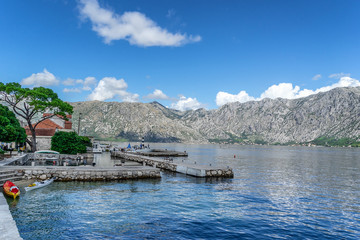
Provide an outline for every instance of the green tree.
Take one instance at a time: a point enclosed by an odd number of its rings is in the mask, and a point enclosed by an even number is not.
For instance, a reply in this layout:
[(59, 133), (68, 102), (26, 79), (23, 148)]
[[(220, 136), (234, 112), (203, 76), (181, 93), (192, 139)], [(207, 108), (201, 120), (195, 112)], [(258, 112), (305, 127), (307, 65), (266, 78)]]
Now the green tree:
[[(19, 83), (8, 83), (6, 84), (0, 83), (0, 101), (6, 102), (9, 106), (15, 113), (26, 121), (28, 125), (32, 135), (32, 139), (26, 139), (27, 143), (31, 146), (31, 151), (36, 151), (36, 135), (35, 131), (38, 124), (45, 120), (53, 117), (57, 115), (61, 116), (67, 121), (66, 114), (72, 114), (73, 110), (72, 106), (58, 98), (58, 95), (50, 89), (42, 87), (36, 87), (32, 89), (27, 88), (23, 88)], [(48, 115), (43, 117), (42, 113), (51, 113)]]
[(26, 141), (26, 134), (25, 129), (21, 127), (19, 122), (16, 118), (14, 113), (9, 110), (8, 107), (4, 106), (0, 104), (0, 141), (3, 142), (15, 142), (22, 143)]
[(86, 144), (84, 143), (84, 139), (80, 136), (76, 135), (78, 134), (74, 132), (65, 132), (59, 131), (55, 133), (55, 134), (51, 139), (51, 150), (60, 152), (62, 154), (70, 154), (85, 153), (86, 151)]

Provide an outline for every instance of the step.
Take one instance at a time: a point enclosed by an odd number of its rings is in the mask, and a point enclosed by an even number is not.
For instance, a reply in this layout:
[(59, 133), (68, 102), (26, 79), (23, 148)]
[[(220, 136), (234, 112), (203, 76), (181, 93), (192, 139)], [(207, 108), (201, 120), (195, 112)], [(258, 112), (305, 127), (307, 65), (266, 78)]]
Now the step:
[(9, 180), (10, 181), (12, 182), (19, 181), (23, 180), (22, 176), (13, 176), (15, 177), (11, 177), (5, 180), (0, 180), (0, 184), (1, 188), (2, 186), (5, 182)]
[(0, 181), (4, 179), (8, 179), (9, 177), (13, 177), (17, 175), (17, 173), (11, 172), (13, 173), (3, 174), (0, 173)]
[(2, 170), (4, 171), (0, 171), (0, 175), (5, 174), (16, 173), (16, 171), (14, 170)]

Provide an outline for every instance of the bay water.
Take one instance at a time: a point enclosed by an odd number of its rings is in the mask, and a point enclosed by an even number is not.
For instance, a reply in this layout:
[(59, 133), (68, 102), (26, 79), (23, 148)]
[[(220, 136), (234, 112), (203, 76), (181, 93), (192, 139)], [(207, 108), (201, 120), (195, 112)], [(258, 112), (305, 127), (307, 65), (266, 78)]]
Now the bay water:
[[(349, 148), (299, 147), (267, 146), (212, 145), (159, 144), (150, 144), (150, 148), (165, 148), (169, 150), (186, 151), (190, 154), (188, 158), (179, 158), (173, 160), (223, 167), (231, 167), (234, 171), (234, 178), (230, 179), (209, 178), (203, 179), (165, 171), (161, 173), (161, 179), (133, 180), (106, 182), (55, 182), (47, 187), (22, 194), (18, 201), (10, 204), (10, 209), (23, 239), (252, 239), (360, 239), (360, 149)], [(95, 159), (98, 167), (110, 167), (116, 162), (107, 154), (103, 154)]]

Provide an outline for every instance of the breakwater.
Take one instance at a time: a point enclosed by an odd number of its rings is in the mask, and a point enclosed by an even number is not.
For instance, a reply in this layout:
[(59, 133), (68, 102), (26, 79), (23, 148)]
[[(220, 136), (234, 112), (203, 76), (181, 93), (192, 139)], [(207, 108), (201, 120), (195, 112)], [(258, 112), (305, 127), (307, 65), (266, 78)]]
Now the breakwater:
[(151, 166), (158, 168), (175, 172), (183, 173), (189, 175), (197, 177), (220, 177), (231, 178), (234, 176), (232, 168), (218, 168), (210, 166), (200, 165), (185, 163), (176, 163), (172, 161), (164, 159), (164, 160), (149, 157), (136, 154), (127, 153), (116, 151), (111, 153), (111, 157), (119, 158), (131, 161), (139, 162)]
[(160, 178), (160, 170), (155, 168), (143, 166), (124, 167), (104, 168), (95, 168), (90, 166), (72, 167), (60, 167), (56, 166), (52, 167), (39, 166), (31, 167), (26, 167), (24, 166), (18, 167), (5, 167), (8, 169), (16, 170), (23, 175), (23, 179), (26, 180), (34, 179), (43, 180), (54, 177), (57, 177), (56, 181), (107, 181), (116, 180), (131, 179), (154, 178)]

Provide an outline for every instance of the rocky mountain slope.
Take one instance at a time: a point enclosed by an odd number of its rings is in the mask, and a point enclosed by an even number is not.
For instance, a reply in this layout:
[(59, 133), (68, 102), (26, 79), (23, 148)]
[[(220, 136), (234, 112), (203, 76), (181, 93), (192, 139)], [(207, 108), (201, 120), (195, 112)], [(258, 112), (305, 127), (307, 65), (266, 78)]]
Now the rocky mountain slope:
[(101, 102), (97, 101), (70, 103), (74, 106), (73, 125), (77, 131), (78, 116), (81, 112), (80, 132), (84, 135), (91, 135), (101, 138), (119, 138), (137, 141), (145, 136), (145, 141), (182, 142), (234, 141), (257, 141), (274, 143), (301, 142), (307, 142), (322, 136), (329, 136), (339, 138), (345, 137), (358, 138), (360, 134), (360, 88), (338, 88), (330, 91), (309, 96), (309, 97), (291, 100), (285, 99), (265, 99), (261, 101), (254, 101), (243, 103), (229, 103), (215, 110), (200, 109), (193, 111), (182, 112), (167, 108), (156, 102), (148, 103)]

